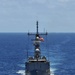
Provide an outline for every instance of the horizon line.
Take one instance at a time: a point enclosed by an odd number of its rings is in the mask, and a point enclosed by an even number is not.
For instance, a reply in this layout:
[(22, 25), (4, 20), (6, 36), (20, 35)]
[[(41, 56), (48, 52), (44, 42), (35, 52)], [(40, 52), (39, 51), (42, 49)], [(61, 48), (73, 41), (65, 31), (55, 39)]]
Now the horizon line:
[[(37, 33), (35, 32), (0, 32), (1, 33)], [(46, 32), (49, 33), (75, 33), (75, 32)], [(38, 32), (41, 33), (46, 33), (44, 32)]]

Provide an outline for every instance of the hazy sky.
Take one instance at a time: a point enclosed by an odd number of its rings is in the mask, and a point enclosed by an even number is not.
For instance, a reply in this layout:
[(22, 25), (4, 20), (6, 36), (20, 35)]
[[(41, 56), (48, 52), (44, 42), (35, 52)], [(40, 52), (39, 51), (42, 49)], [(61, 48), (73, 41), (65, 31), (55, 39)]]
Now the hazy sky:
[(75, 32), (75, 0), (0, 0), (0, 32), (26, 32), (30, 31), (34, 32), (35, 31), (36, 23), (37, 19), (39, 22), (39, 28), (40, 26), (39, 30), (42, 31), (47, 30), (49, 32)]

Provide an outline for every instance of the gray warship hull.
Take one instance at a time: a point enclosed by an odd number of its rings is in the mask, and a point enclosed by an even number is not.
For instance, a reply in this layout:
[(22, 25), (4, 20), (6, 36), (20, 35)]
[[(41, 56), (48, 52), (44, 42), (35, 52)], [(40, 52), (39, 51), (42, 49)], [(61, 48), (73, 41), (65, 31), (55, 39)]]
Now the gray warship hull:
[(27, 62), (25, 63), (26, 67), (26, 75), (50, 75), (50, 65), (48, 64), (51, 64), (47, 61), (30, 61), (32, 62)]

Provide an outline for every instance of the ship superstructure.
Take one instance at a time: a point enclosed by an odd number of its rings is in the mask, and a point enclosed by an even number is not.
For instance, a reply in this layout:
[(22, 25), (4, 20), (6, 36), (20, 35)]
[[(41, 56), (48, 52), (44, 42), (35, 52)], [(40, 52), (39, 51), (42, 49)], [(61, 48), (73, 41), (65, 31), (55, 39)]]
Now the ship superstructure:
[(33, 40), (34, 50), (34, 56), (32, 57), (28, 57), (28, 60), (25, 64), (25, 75), (50, 75), (50, 63), (45, 56), (41, 56), (41, 50), (40, 45), (41, 41), (43, 41), (45, 40), (41, 37), (39, 36), (42, 35), (47, 35), (47, 33), (42, 33), (40, 34), (38, 31), (38, 20), (36, 23), (37, 27), (36, 28), (37, 30), (35, 34), (28, 33), (28, 36), (33, 35), (35, 35), (35, 39)]

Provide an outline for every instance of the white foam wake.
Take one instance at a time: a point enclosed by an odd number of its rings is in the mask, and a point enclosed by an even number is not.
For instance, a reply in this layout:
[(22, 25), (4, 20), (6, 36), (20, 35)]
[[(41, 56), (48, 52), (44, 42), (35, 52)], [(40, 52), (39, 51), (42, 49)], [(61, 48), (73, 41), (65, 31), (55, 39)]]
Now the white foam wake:
[(50, 71), (50, 75), (54, 75), (54, 71), (57, 69), (51, 68)]
[(25, 70), (20, 70), (17, 72), (16, 73), (23, 75), (25, 75)]
[[(17, 73), (23, 75), (25, 75), (25, 70), (20, 70), (15, 73)], [(51, 68), (50, 71), (51, 74), (49, 75), (54, 75), (54, 72), (56, 69)]]

